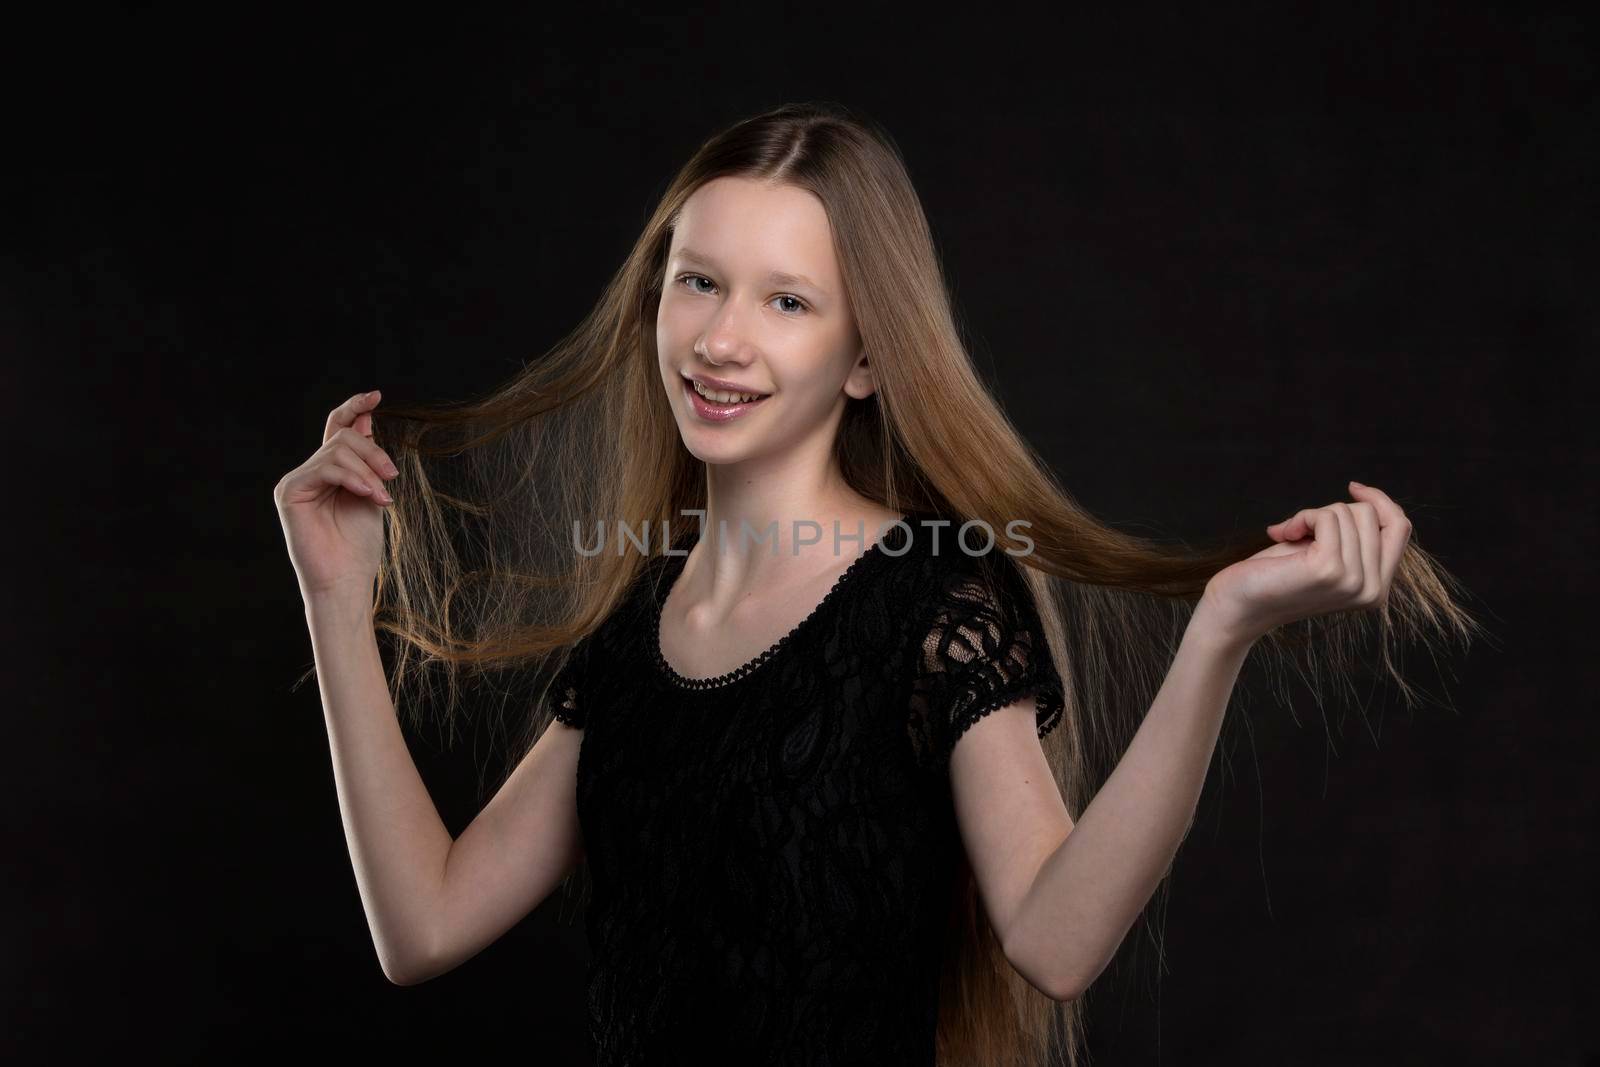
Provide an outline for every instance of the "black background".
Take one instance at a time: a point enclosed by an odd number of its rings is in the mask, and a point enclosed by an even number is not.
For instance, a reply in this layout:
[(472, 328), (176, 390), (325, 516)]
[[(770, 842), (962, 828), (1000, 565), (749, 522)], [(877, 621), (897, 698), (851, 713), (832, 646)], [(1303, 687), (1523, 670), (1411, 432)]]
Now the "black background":
[[(380, 973), (349, 865), (315, 683), (290, 691), (312, 655), (270, 491), (318, 443), (327, 408), (374, 386), (392, 401), (455, 399), (489, 389), (576, 324), (624, 255), (671, 173), (703, 138), (735, 119), (788, 100), (838, 99), (883, 121), (903, 149), (933, 225), (974, 354), (1018, 425), (1092, 511), (1130, 529), (1197, 540), (1346, 497), (1346, 478), (1380, 486), (1408, 510), (1417, 540), (1465, 583), (1496, 639), (1461, 660), (1407, 657), (1409, 677), (1455, 707), (1406, 712), (1390, 688), (1330, 739), (1304, 691), (1293, 691), (1300, 722), (1265, 695), (1250, 700), (1251, 736), (1232, 718), (1175, 873), (1159, 990), (1148, 932), (1137, 927), (1089, 1000), (1101, 1064), (1596, 1063), (1595, 867), (1593, 589), (1596, 112), (1593, 26), (1521, 5), (1252, 6), (1101, 17), (880, 7), (734, 7), (651, 15), (606, 9), (329, 17), (280, 9), (79, 8), (9, 33), (0, 271), (12, 576), (3, 1045), (26, 1060), (137, 1050), (170, 1060), (367, 1052), (584, 1064), (582, 927), (558, 923), (553, 899), (476, 959), (417, 988), (392, 987)], [(421, 770), (453, 834), (472, 818), (477, 750), (412, 739)]]

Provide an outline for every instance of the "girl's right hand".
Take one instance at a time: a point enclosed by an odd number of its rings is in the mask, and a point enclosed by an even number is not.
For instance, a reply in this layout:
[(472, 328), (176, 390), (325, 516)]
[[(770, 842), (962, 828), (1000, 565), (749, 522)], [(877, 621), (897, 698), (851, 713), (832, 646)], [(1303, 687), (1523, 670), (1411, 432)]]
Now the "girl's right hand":
[(383, 508), (393, 502), (383, 484), (399, 474), (389, 457), (372, 439), (372, 411), (380, 399), (379, 391), (354, 396), (332, 410), (327, 420), (322, 445), (306, 461), (283, 476), (274, 488), (274, 497), (304, 599), (348, 589), (352, 596), (370, 599), (383, 547)]

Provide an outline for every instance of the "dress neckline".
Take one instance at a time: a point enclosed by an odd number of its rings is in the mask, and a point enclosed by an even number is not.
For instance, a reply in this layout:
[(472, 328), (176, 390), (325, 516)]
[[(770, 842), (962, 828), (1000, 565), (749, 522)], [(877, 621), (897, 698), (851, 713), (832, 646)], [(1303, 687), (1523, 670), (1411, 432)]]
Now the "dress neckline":
[(851, 582), (857, 580), (877, 560), (888, 558), (881, 550), (884, 542), (899, 531), (901, 537), (914, 541), (914, 536), (906, 531), (914, 528), (914, 512), (899, 515), (898, 524), (890, 523), (883, 534), (854, 559), (838, 576), (818, 604), (799, 622), (758, 656), (721, 675), (705, 678), (688, 677), (677, 672), (664, 657), (661, 645), (661, 624), (665, 604), (687, 559), (687, 551), (682, 555), (666, 555), (663, 573), (654, 584), (652, 621), (650, 625), (653, 660), (658, 673), (674, 686), (685, 689), (700, 690), (720, 688), (733, 684), (749, 676), (773, 658), (799, 634), (813, 625)]

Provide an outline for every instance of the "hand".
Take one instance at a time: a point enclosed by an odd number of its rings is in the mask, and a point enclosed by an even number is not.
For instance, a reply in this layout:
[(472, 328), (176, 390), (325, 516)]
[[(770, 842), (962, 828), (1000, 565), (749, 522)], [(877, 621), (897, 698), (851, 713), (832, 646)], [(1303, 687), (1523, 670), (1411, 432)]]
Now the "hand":
[(375, 391), (351, 397), (328, 414), (322, 446), (275, 485), (274, 497), (304, 599), (343, 589), (358, 597), (370, 598), (383, 546), (383, 520), (381, 508), (393, 502), (384, 487), (384, 479), (399, 475), (389, 456), (372, 439), (372, 412), (381, 396)]
[(1402, 510), (1383, 491), (1351, 481), (1349, 485), (1355, 502), (1336, 502), (1323, 507), (1302, 510), (1290, 518), (1265, 528), (1277, 543), (1220, 571), (1209, 580), (1199, 606), (1224, 632), (1249, 644), (1277, 626), (1309, 617), (1353, 609), (1368, 610), (1379, 608), (1387, 601), (1395, 570), (1413, 528)]

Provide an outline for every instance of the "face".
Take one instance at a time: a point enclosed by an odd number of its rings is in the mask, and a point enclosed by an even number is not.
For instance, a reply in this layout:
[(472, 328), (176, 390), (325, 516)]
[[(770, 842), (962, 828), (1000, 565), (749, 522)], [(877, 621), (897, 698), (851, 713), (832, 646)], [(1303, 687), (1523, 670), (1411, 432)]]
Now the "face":
[[(850, 399), (871, 395), (873, 385), (834, 256), (831, 228), (823, 204), (807, 190), (726, 176), (702, 185), (685, 203), (668, 252), (655, 334), (661, 375), (686, 448), (707, 463), (729, 463), (779, 451), (822, 433), (830, 437)], [(696, 395), (689, 377), (714, 378), (733, 383), (733, 391), (763, 394), (753, 403), (728, 403), (725, 394), (709, 400)]]

